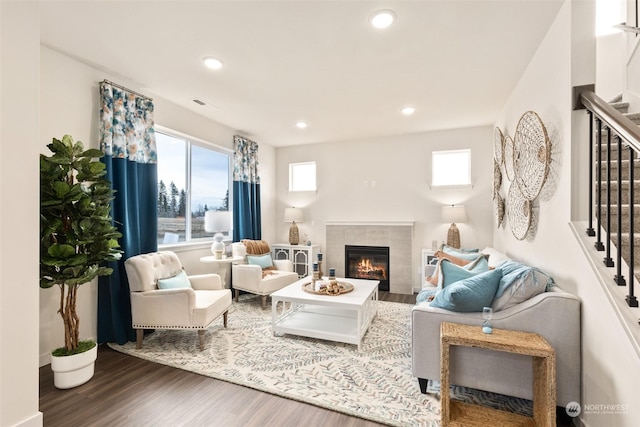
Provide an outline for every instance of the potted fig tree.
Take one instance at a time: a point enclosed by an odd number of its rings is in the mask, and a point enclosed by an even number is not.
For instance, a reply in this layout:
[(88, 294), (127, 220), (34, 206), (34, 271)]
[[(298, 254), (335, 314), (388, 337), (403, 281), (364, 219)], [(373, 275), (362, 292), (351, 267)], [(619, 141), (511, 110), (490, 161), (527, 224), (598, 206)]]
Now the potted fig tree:
[(40, 155), (40, 288), (58, 287), (60, 292), (60, 303), (58, 312), (61, 316), (64, 328), (64, 346), (53, 351), (51, 365), (54, 372), (54, 385), (59, 388), (71, 388), (87, 382), (93, 376), (97, 350), (97, 344), (91, 340), (81, 341), (79, 337), (80, 320), (76, 308), (78, 291), (81, 285), (88, 283), (98, 276), (111, 275), (112, 269), (105, 266), (106, 262), (121, 259), (118, 240), (121, 235), (113, 225), (110, 213), (110, 203), (115, 196), (109, 181), (103, 177), (106, 173), (105, 165), (98, 160), (104, 154), (98, 149), (84, 149), (82, 142), (75, 142), (71, 136), (66, 135), (60, 140), (55, 138), (48, 146), (53, 155)]

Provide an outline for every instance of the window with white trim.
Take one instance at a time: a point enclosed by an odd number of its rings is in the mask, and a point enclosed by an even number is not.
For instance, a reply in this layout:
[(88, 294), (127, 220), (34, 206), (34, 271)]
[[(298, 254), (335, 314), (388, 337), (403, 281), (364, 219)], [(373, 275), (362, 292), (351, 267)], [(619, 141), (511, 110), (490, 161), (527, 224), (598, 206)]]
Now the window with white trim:
[(304, 162), (302, 163), (293, 163), (289, 164), (289, 191), (316, 191), (316, 162)]
[(156, 142), (158, 157), (158, 245), (198, 241), (198, 239), (212, 238), (213, 234), (204, 231), (204, 213), (209, 210), (230, 211), (231, 166), (232, 152), (216, 145), (167, 130), (160, 131), (156, 130)]
[(471, 149), (462, 149), (458, 150), (436, 151), (432, 152), (432, 187), (458, 186), (467, 186), (471, 185)]

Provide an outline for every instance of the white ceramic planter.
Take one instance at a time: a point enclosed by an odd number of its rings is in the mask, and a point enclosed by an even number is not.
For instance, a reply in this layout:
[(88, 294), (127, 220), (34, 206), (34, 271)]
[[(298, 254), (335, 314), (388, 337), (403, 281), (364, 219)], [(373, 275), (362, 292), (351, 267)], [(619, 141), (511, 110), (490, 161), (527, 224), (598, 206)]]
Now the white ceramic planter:
[(51, 368), (54, 373), (54, 384), (56, 388), (62, 389), (66, 389), (75, 387), (85, 383), (93, 377), (94, 373), (94, 365), (97, 358), (97, 345), (90, 350), (82, 353), (69, 356), (58, 357), (51, 355)]

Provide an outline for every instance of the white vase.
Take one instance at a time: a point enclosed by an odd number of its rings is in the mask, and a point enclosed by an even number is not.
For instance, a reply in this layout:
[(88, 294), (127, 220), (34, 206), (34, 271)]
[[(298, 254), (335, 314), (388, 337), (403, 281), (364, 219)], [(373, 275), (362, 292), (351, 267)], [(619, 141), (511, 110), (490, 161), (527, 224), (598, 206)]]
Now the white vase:
[(97, 344), (93, 348), (85, 352), (73, 355), (59, 357), (51, 355), (51, 368), (54, 373), (54, 384), (56, 388), (63, 389), (67, 389), (75, 387), (85, 383), (93, 377), (95, 361), (97, 358)]

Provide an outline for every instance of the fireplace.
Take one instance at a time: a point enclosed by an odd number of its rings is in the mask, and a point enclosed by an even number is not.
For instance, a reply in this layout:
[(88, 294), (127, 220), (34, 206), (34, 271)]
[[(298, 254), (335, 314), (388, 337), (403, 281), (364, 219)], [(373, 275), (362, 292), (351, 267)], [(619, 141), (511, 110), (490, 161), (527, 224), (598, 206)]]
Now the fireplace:
[(378, 289), (382, 291), (389, 291), (389, 247), (375, 246), (359, 246), (345, 245), (345, 277), (349, 278), (378, 280), (380, 281)]

